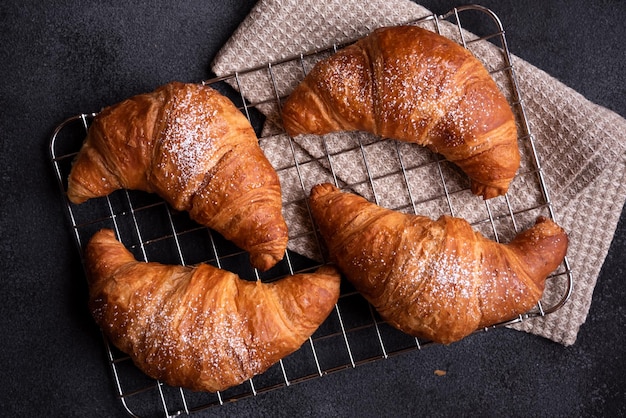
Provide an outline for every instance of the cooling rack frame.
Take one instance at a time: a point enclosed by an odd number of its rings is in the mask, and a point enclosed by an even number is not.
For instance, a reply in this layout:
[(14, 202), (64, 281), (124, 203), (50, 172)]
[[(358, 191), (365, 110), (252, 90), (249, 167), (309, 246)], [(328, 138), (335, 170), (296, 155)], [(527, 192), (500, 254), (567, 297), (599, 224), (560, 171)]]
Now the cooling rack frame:
[[(192, 392), (181, 388), (175, 388), (149, 378), (139, 371), (128, 357), (104, 340), (115, 390), (124, 408), (130, 416), (172, 416), (187, 415), (220, 405), (388, 357), (424, 348), (433, 343), (405, 335), (386, 324), (369, 304), (348, 284), (343, 283), (339, 301), (328, 319), (300, 350), (280, 361), (266, 372), (234, 388), (213, 394)], [(57, 126), (50, 139), (50, 155), (74, 239), (82, 261), (82, 249), (91, 234), (103, 227), (111, 227), (138, 259), (178, 264), (193, 264), (205, 262), (234, 271), (245, 279), (269, 281), (291, 274), (313, 270), (322, 263), (288, 250), (284, 261), (267, 273), (261, 273), (247, 266), (246, 254), (215, 233), (190, 221), (184, 213), (178, 213), (157, 197), (140, 192), (122, 190), (80, 205), (71, 204), (66, 196), (67, 176), (73, 160), (96, 113), (85, 113), (67, 119)], [(540, 203), (520, 210), (513, 207), (507, 195), (503, 197), (507, 214), (495, 214), (488, 200), (484, 202), (487, 217), (472, 221), (473, 226), (491, 228), (493, 240), (500, 240), (497, 223), (509, 216), (515, 230), (520, 229), (515, 218), (522, 214), (540, 212), (553, 219), (555, 215), (535, 144), (536, 139), (531, 133), (501, 21), (492, 11), (481, 6), (471, 5), (455, 8), (443, 15), (430, 15), (409, 24), (429, 23), (439, 33), (442, 22), (454, 23), (458, 31), (458, 41), (467, 49), (474, 42), (488, 41), (498, 46), (504, 64), (490, 72), (504, 74), (510, 82), (510, 103), (518, 119), (519, 141), (529, 150), (532, 166), (519, 175), (533, 177), (537, 180)], [(228, 94), (255, 127), (261, 142), (277, 133), (263, 134), (264, 117), (257, 112), (257, 107), (272, 104), (279, 107), (285, 97), (277, 87), (276, 68), (287, 63), (297, 63), (305, 74), (308, 59), (332, 53), (356, 39), (201, 82)], [(560, 268), (548, 280), (564, 283), (562, 293), (547, 305), (541, 302), (533, 310), (514, 319), (488, 328), (505, 326), (557, 312), (571, 296), (573, 280), (572, 270), (566, 257)], [(264, 101), (252, 102), (247, 98), (240, 78), (255, 72), (266, 72), (274, 91)], [(344, 151), (361, 153), (375, 203), (380, 203), (374, 185), (378, 177), (369, 170), (366, 156), (369, 143), (359, 141), (353, 149), (326, 153), (322, 157), (308, 156), (311, 160), (326, 158), (332, 181), (340, 183), (333, 167), (333, 160)], [(466, 12), (479, 13), (487, 17), (496, 29), (482, 36), (468, 39), (460, 19)], [(446, 183), (446, 174), (451, 168), (433, 154), (433, 159), (423, 164), (439, 172), (443, 187), (443, 201), (447, 202), (449, 214), (455, 215), (453, 199), (466, 192), (466, 188), (449, 190)], [(293, 155), (293, 166), (281, 168), (295, 170), (302, 189), (306, 189), (302, 171), (302, 163), (293, 138), (289, 138), (287, 152)], [(323, 250), (314, 229), (294, 234), (290, 239), (308, 237), (314, 239), (322, 255)], [(403, 161), (398, 150), (400, 172), (406, 180), (410, 169)], [(417, 211), (412, 196), (409, 207), (394, 208), (400, 210)]]

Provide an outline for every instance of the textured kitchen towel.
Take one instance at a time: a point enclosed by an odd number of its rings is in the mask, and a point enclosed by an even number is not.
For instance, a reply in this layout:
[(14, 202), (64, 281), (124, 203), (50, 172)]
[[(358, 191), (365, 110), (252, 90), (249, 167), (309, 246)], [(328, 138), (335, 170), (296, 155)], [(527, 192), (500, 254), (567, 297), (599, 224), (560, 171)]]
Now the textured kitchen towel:
[[(281, 176), (285, 204), (285, 213), (290, 229), (290, 249), (311, 257), (316, 258), (316, 244), (306, 230), (311, 228), (306, 216), (306, 207), (296, 203), (314, 183), (331, 181), (352, 189), (384, 206), (404, 209), (412, 205), (414, 211), (431, 215), (444, 212), (464, 217), (481, 228), (487, 207), (489, 218), (497, 218), (509, 208), (532, 208), (546, 199), (538, 191), (536, 170), (524, 165), (534, 151), (527, 141), (522, 143), (523, 162), (518, 175), (512, 184), (506, 206), (499, 197), (485, 203), (465, 192), (468, 182), (453, 169), (430, 163), (434, 156), (409, 145), (380, 140), (362, 133), (330, 135), (323, 141), (307, 138), (289, 141), (281, 130), (275, 96), (286, 96), (308, 68), (292, 69), (289, 63), (272, 67), (269, 75), (241, 74), (233, 83), (267, 118), (261, 145)], [(618, 115), (591, 102), (539, 69), (516, 57), (512, 58), (526, 116), (541, 164), (541, 173), (547, 186), (557, 221), (568, 231), (571, 241), (568, 258), (574, 280), (572, 294), (567, 303), (553, 314), (524, 321), (513, 326), (569, 346), (574, 343), (580, 326), (586, 318), (596, 280), (610, 245), (626, 196), (626, 121)], [(331, 0), (323, 2), (300, 2), (296, 0), (261, 0), (255, 7), (215, 58), (212, 69), (218, 75), (225, 75), (345, 41), (367, 33), (377, 27), (402, 23), (432, 15), (428, 10), (407, 0), (376, 0), (365, 2), (354, 0)], [(490, 69), (502, 67), (503, 53), (490, 42), (479, 40), (468, 47)], [(461, 33), (449, 22), (429, 19), (423, 26), (461, 41)], [(444, 175), (450, 198), (445, 203), (428, 195), (437, 189), (436, 181)], [(565, 283), (562, 279), (547, 287), (545, 300), (558, 299), (563, 295)], [(511, 91), (510, 80), (495, 79), (504, 92)], [(538, 213), (528, 210), (529, 220), (520, 215), (524, 227)], [(485, 234), (497, 239), (507, 239), (506, 234), (495, 236), (486, 229)], [(294, 65), (304, 67), (314, 64), (303, 59)], [(471, 33), (462, 32), (463, 40), (475, 39)], [(521, 225), (512, 225), (510, 230), (518, 230)], [(402, 170), (402, 179), (397, 174), (399, 166)], [(294, 168), (293, 159), (301, 162)], [(432, 181), (433, 187), (422, 187)], [(320, 158), (331, 153), (333, 158)]]

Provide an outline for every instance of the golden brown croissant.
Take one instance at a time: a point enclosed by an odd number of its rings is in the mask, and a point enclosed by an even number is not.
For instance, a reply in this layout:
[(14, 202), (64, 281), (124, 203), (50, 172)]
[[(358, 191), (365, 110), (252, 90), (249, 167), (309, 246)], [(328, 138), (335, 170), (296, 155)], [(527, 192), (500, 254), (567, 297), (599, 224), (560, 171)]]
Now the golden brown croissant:
[(254, 131), (246, 118), (227, 98), (208, 86), (172, 82), (150, 93), (138, 95), (108, 108), (98, 114), (90, 127), (87, 138), (74, 162), (68, 181), (68, 198), (75, 203), (81, 203), (90, 198), (104, 196), (118, 189), (125, 188), (157, 193), (176, 210), (188, 211), (192, 219), (217, 231), (249, 253), (252, 265), (264, 271), (283, 258), (287, 243), (287, 227), (282, 215), (281, 191), (278, 176), (260, 148)]
[(233, 273), (204, 264), (194, 267), (138, 262), (126, 248), (116, 239), (112, 230), (101, 230), (90, 240), (85, 253), (85, 263), (89, 284), (90, 308), (95, 319), (111, 342), (130, 357), (143, 372), (170, 385), (205, 391), (219, 391), (238, 384), (264, 371), (280, 359), (297, 350), (314, 332), (330, 313), (339, 296), (340, 275), (332, 266), (323, 266), (314, 273), (293, 275), (271, 283), (252, 282), (241, 279)]
[(530, 310), (541, 298), (546, 278), (563, 260), (568, 244), (568, 237), (561, 227), (546, 218), (539, 218), (534, 226), (519, 234), (509, 244), (499, 244), (472, 230), (470, 224), (462, 219), (444, 216), (435, 221), (426, 217), (401, 213), (380, 207), (357, 195), (342, 192), (328, 183), (312, 188), (310, 199), (312, 213), (332, 259), (348, 279), (390, 324), (411, 335), (447, 344), (459, 340), (477, 329), (511, 319)]
[(491, 198), (505, 193), (519, 166), (520, 161), (515, 120), (509, 104), (486, 69), (469, 51), (452, 41), (425, 29), (409, 26), (380, 28), (370, 35), (317, 64), (287, 99), (282, 110), (283, 125), (289, 135), (294, 136), (307, 133), (319, 135), (339, 131), (367, 131), (380, 136), (411, 142), (426, 146), (460, 167), (470, 178), (472, 192), (485, 198)]

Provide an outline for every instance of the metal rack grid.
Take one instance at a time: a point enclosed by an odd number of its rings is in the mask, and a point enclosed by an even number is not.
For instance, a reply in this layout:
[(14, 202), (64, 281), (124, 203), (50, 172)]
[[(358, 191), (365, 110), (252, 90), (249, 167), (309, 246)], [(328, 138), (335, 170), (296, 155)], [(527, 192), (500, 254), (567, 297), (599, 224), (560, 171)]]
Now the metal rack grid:
[[(205, 262), (235, 272), (245, 279), (271, 281), (289, 274), (312, 270), (324, 263), (323, 250), (307, 210), (306, 197), (311, 185), (320, 181), (331, 181), (345, 189), (355, 190), (379, 204), (403, 211), (436, 215), (444, 213), (468, 218), (473, 227), (495, 240), (506, 240), (538, 215), (555, 217), (535, 147), (535, 140), (529, 128), (501, 22), (493, 12), (480, 6), (463, 6), (441, 16), (431, 15), (410, 24), (430, 25), (432, 30), (453, 37), (471, 51), (472, 45), (487, 41), (499, 51), (501, 60), (489, 69), (494, 78), (502, 77), (506, 81), (502, 86), (518, 119), (519, 140), (524, 162), (507, 196), (484, 201), (471, 195), (468, 182), (451, 164), (422, 147), (360, 135), (338, 138), (349, 143), (336, 148), (332, 138), (318, 138), (314, 150), (287, 136), (273, 117), (288, 93), (281, 84), (281, 77), (299, 80), (315, 62), (342, 47), (344, 43), (203, 82), (229, 97), (251, 121), (268, 156), (275, 166), (284, 189), (286, 184), (294, 186), (284, 198), (285, 211), (291, 213), (290, 242), (304, 241), (304, 251), (290, 247), (284, 260), (267, 272), (261, 273), (251, 268), (245, 253), (214, 232), (191, 221), (185, 213), (175, 212), (157, 196), (137, 191), (119, 190), (108, 196), (73, 205), (63, 197), (79, 253), (93, 233), (102, 228), (113, 228), (122, 242), (141, 260), (190, 265)], [(347, 282), (343, 281), (340, 299), (329, 317), (312, 337), (296, 352), (280, 361), (266, 372), (236, 387), (215, 394), (194, 392), (169, 386), (149, 378), (139, 371), (128, 357), (105, 341), (116, 392), (130, 416), (171, 416), (186, 415), (228, 402), (258, 394), (401, 353), (419, 349), (431, 343), (404, 334), (387, 325), (374, 310)], [(72, 161), (80, 148), (93, 117), (93, 113), (68, 118), (55, 129), (50, 142), (50, 153), (61, 191), (64, 197)], [(568, 300), (572, 286), (572, 272), (567, 259), (548, 280), (547, 287), (561, 289), (557, 295), (542, 301), (531, 311), (497, 327), (552, 313)], [(460, 19), (471, 14), (491, 30), (476, 38), (467, 36)], [(535, 193), (529, 202), (515, 197), (517, 178), (525, 185), (532, 184)], [(256, 89), (260, 86), (258, 76), (266, 80), (267, 95), (248, 95), (245, 78), (251, 76)], [(404, 199), (390, 199), (386, 192), (390, 184), (405, 188)], [(342, 172), (343, 164), (350, 160), (362, 169), (361, 177)], [(430, 194), (425, 195), (415, 187), (415, 176), (436, 182), (426, 184)], [(273, 161), (271, 153), (277, 150), (287, 159)], [(380, 167), (381, 154), (386, 162)]]

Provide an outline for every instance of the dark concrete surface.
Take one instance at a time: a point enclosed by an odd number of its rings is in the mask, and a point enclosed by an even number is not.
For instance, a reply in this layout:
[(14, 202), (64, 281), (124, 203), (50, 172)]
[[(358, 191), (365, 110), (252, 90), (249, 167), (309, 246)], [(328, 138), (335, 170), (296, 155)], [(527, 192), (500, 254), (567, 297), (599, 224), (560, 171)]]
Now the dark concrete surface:
[[(93, 111), (172, 80), (195, 81), (209, 78), (212, 58), (253, 6), (254, 1), (124, 2), (120, 1), (4, 1), (0, 5), (0, 174), (1, 182), (0, 216), (0, 415), (10, 417), (102, 417), (127, 416), (114, 394), (101, 337), (86, 308), (86, 290), (81, 265), (68, 228), (48, 154), (48, 141), (54, 127), (68, 116)], [(504, 329), (478, 334), (452, 346), (432, 346), (214, 408), (198, 416), (565, 416), (626, 416), (626, 359), (624, 355), (626, 316), (626, 217), (624, 213), (596, 288), (589, 316), (575, 345), (566, 348), (532, 335)], [(544, 70), (592, 100), (626, 117), (626, 24), (625, 1), (557, 1), (533, 2), (488, 0), (481, 3), (498, 13), (505, 26), (511, 51)], [(423, 5), (441, 14), (461, 2), (425, 0)], [(448, 371), (445, 376), (435, 376), (436, 368)]]

